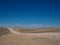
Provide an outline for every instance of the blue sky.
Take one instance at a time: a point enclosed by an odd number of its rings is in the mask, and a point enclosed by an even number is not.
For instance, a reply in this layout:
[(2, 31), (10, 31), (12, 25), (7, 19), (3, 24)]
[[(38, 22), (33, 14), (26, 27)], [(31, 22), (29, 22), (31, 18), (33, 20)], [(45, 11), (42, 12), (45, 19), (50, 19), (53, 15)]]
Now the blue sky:
[[(36, 26), (36, 27), (49, 27), (50, 26), (50, 27), (60, 27), (60, 0), (0, 0), (0, 26), (1, 24), (14, 24), (15, 25), (15, 24), (26, 25), (25, 27), (31, 27), (30, 25), (34, 25), (34, 26), (32, 26), (32, 28), (35, 27), (35, 25), (38, 25), (38, 26)], [(42, 24), (43, 26), (41, 26)], [(29, 26), (26, 26), (29, 25)], [(39, 26), (40, 25), (40, 26)]]

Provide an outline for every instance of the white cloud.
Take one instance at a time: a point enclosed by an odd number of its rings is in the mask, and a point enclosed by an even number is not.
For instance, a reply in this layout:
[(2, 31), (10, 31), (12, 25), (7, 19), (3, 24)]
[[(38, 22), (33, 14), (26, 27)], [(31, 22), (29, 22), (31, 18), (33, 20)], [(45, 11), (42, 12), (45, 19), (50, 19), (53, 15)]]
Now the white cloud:
[(30, 24), (30, 26), (42, 26), (44, 25), (38, 24)]
[(0, 27), (7, 27), (8, 28), (9, 27), (14, 28), (12, 27), (17, 27), (28, 28), (35, 28), (46, 27), (52, 27), (54, 26), (49, 26), (48, 24), (48, 26), (40, 24), (0, 24)]
[(0, 24), (1, 27), (42, 27), (44, 25), (38, 24)]

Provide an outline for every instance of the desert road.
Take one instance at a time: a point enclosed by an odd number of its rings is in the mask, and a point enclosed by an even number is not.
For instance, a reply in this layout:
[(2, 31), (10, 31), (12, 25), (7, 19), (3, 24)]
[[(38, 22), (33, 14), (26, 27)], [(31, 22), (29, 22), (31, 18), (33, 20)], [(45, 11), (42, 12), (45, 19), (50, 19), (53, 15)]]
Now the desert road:
[(22, 34), (19, 32), (17, 32), (10, 28), (7, 29), (13, 34)]

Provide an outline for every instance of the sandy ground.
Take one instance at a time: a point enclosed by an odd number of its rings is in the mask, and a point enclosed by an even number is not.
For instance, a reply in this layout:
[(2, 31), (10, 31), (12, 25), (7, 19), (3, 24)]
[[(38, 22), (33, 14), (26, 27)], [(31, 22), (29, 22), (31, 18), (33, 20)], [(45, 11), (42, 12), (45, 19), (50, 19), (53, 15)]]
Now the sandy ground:
[(7, 29), (13, 34), (21, 34), (29, 36), (33, 36), (40, 37), (51, 38), (56, 37), (54, 38), (60, 37), (60, 33), (21, 33), (17, 32), (10, 28)]
[[(18, 33), (17, 31), (17, 33), (13, 31), (13, 32), (10, 33), (2, 36), (0, 38), (0, 45), (60, 45), (60, 33)], [(12, 30), (11, 29), (11, 31), (12, 31)]]
[[(50, 35), (50, 33), (35, 34), (35, 33), (31, 34), (30, 33), (29, 34), (26, 33), (26, 34), (8, 34), (1, 37), (0, 37), (0, 45), (60, 45), (60, 35), (57, 36), (57, 35), (56, 35), (53, 33), (53, 35), (52, 35), (52, 32), (51, 35)], [(55, 35), (54, 37), (53, 35)], [(58, 34), (58, 33), (57, 34)], [(50, 35), (50, 36), (49, 35)], [(52, 36), (51, 35), (52, 35)]]
[[(24, 35), (11, 34), (10, 34), (0, 37), (0, 45), (55, 45), (54, 41), (50, 39), (43, 37), (45, 38), (41, 37), (43, 38), (39, 37), (37, 37)], [(26, 36), (27, 36), (27, 37), (26, 38)]]

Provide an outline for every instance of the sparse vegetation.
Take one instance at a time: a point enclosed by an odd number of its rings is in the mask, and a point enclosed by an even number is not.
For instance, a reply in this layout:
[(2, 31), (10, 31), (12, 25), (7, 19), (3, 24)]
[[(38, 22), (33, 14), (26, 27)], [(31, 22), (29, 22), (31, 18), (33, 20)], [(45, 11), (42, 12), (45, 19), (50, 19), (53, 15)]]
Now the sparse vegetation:
[(6, 28), (4, 28), (0, 27), (0, 36), (2, 36), (9, 33), (11, 32)]
[(14, 30), (22, 33), (39, 33), (50, 32), (60, 32), (60, 28), (40, 28), (30, 29), (18, 28), (14, 28)]

